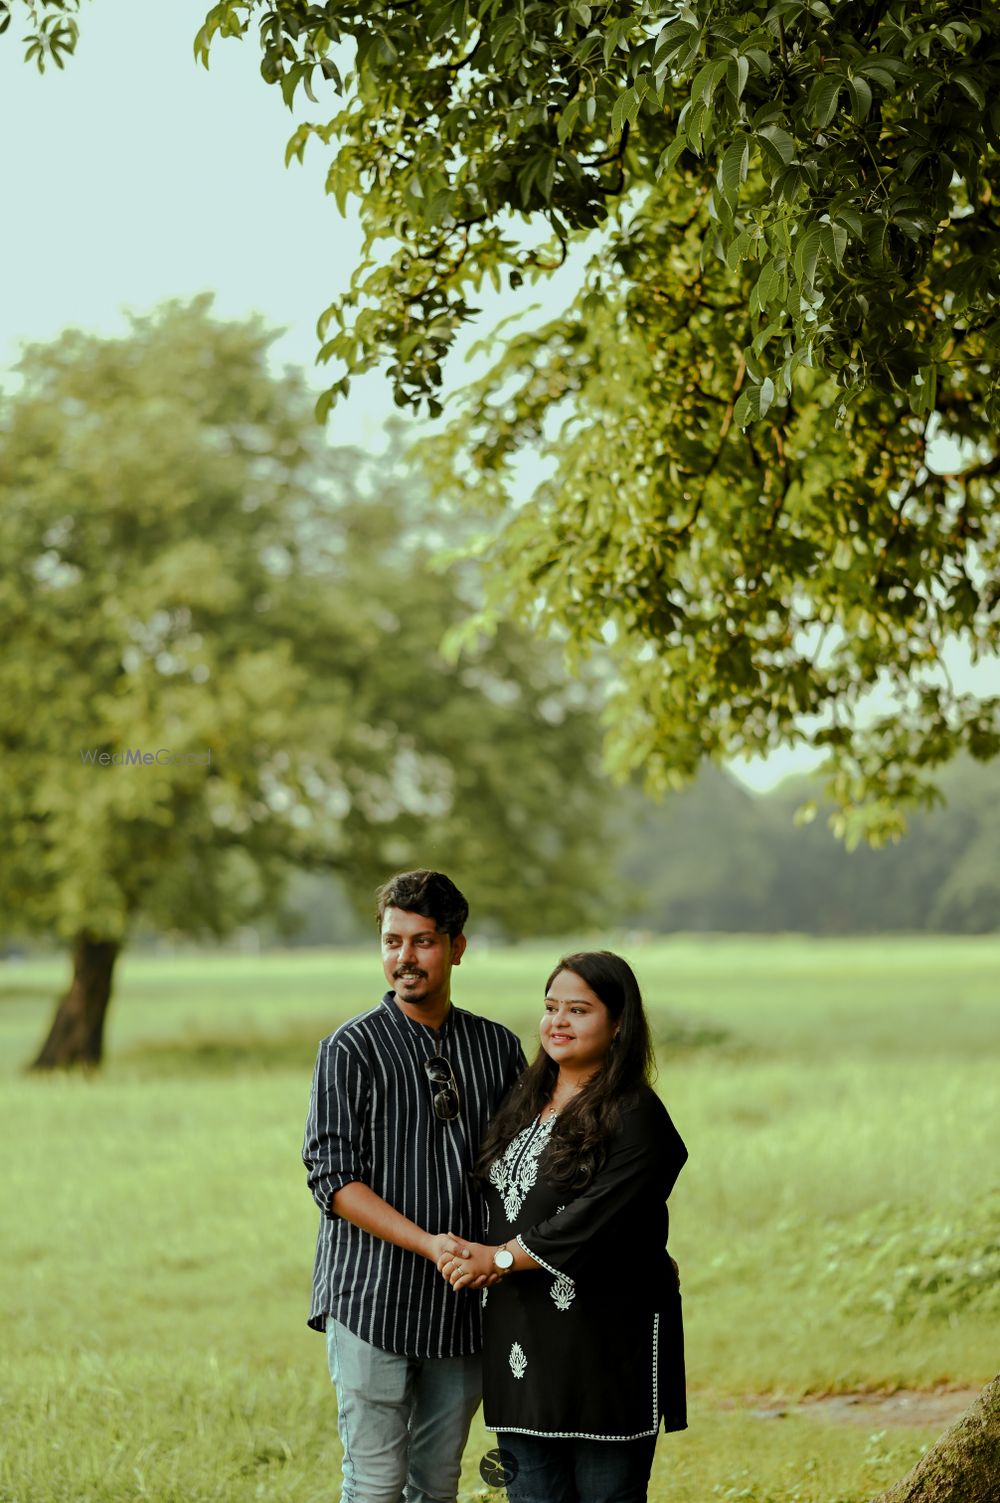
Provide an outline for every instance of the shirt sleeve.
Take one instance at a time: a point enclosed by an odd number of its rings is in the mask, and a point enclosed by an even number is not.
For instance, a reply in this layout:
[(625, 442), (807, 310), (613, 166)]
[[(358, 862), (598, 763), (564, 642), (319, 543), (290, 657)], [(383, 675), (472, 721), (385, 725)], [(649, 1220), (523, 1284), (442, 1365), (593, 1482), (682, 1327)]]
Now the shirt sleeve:
[(572, 1198), (556, 1214), (516, 1235), (521, 1248), (551, 1273), (573, 1276), (587, 1257), (588, 1246), (620, 1215), (628, 1215), (653, 1200), (663, 1205), (687, 1158), (687, 1150), (665, 1110), (655, 1120), (647, 1110), (634, 1110), (613, 1141), (606, 1160), (585, 1191)]
[(343, 1043), (325, 1039), (319, 1046), (313, 1079), (302, 1154), (308, 1173), (308, 1185), (322, 1212), (330, 1219), (335, 1215), (331, 1203), (334, 1193), (345, 1184), (365, 1179), (363, 1168), (362, 1126), (369, 1089), (368, 1073), (362, 1061)]

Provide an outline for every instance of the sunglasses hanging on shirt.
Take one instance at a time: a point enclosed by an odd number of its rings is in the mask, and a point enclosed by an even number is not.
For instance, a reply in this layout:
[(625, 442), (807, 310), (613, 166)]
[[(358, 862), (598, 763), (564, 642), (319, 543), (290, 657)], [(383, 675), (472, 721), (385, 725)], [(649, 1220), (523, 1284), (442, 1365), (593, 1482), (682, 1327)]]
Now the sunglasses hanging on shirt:
[(439, 1120), (446, 1121), (452, 1120), (458, 1115), (460, 1107), (460, 1098), (454, 1074), (448, 1061), (442, 1055), (436, 1055), (422, 1062), (428, 1078), (435, 1090), (432, 1098), (434, 1111)]

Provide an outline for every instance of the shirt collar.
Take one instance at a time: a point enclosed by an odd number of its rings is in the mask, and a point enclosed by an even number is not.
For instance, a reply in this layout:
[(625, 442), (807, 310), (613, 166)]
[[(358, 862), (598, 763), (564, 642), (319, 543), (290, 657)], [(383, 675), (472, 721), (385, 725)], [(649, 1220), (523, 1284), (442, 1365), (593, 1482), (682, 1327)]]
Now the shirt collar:
[(451, 1040), (454, 1031), (455, 1005), (451, 1004), (449, 1011), (440, 1029), (436, 1030), (426, 1024), (420, 1023), (412, 1019), (401, 1009), (396, 1001), (394, 992), (390, 990), (384, 994), (381, 1005), (399, 1028), (410, 1037), (425, 1039), (437, 1050)]

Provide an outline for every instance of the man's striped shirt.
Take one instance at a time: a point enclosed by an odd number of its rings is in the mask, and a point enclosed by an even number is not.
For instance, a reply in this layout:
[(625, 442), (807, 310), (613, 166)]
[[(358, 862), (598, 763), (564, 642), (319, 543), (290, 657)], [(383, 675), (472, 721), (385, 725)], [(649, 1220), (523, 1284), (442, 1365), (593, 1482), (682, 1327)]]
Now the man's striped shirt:
[[(343, 1024), (319, 1044), (302, 1156), (308, 1170), (310, 1188), (323, 1214), (317, 1240), (309, 1326), (322, 1331), (330, 1314), (365, 1341), (385, 1350), (417, 1357), (467, 1356), (481, 1348), (481, 1293), (451, 1290), (430, 1260), (365, 1232), (331, 1211), (332, 1195), (353, 1180), (367, 1185), (395, 1209), (432, 1234), (448, 1231), (477, 1242), (485, 1239), (482, 1195), (470, 1174), (488, 1123), (526, 1064), (518, 1039), (503, 1025), (452, 1006), (439, 1031), (410, 1019), (387, 991), (379, 1006)], [(449, 1061), (458, 1086), (461, 1112), (451, 1121), (438, 1120), (433, 1109), (433, 1086), (423, 1063), (439, 1053)]]

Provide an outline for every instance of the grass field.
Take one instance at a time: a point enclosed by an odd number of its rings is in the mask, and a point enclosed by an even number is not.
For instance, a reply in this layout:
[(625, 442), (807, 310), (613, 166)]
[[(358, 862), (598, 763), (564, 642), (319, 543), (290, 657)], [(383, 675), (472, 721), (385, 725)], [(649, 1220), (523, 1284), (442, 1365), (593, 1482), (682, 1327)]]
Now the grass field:
[[(691, 1156), (672, 1198), (672, 1250), (683, 1271), (692, 1427), (660, 1439), (650, 1496), (657, 1503), (859, 1503), (909, 1467), (936, 1430), (830, 1425), (801, 1414), (765, 1421), (753, 1409), (808, 1394), (889, 1387), (981, 1384), (995, 1372), (1000, 1320), (997, 1021), (1000, 939), (857, 941), (683, 939), (624, 947), (643, 979), (659, 1047), (659, 1088), (688, 1144)], [(381, 976), (375, 951), (235, 956), (125, 957), (111, 1017), (107, 1068), (98, 1080), (26, 1078), (19, 1069), (37, 1045), (65, 969), (55, 962), (8, 962), (0, 968), (0, 1124), (5, 1142), (1, 1498), (19, 1503), (251, 1500), (315, 1503), (340, 1497), (335, 1412), (322, 1339), (305, 1327), (316, 1216), (298, 1156), (316, 1041), (379, 997)], [(558, 945), (471, 951), (455, 978), (456, 1002), (510, 1022), (531, 1049), (542, 984)], [(477, 1462), (494, 1440), (476, 1427), (466, 1455), (463, 1498), (487, 1497)]]

